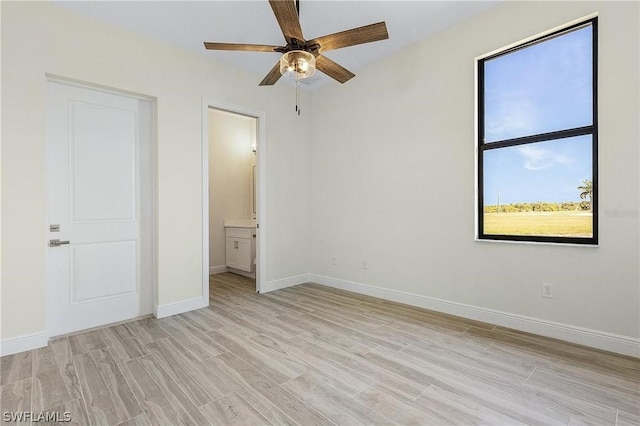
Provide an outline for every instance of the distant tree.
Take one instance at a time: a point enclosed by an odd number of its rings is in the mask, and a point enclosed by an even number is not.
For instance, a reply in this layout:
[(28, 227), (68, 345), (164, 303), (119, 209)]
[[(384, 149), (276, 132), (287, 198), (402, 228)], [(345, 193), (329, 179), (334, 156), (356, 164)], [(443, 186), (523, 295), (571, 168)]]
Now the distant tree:
[(588, 199), (589, 201), (589, 211), (592, 211), (592, 196), (593, 194), (592, 181), (588, 179), (584, 179), (586, 180), (583, 180), (583, 185), (577, 187), (577, 189), (581, 191), (580, 195), (580, 199)]

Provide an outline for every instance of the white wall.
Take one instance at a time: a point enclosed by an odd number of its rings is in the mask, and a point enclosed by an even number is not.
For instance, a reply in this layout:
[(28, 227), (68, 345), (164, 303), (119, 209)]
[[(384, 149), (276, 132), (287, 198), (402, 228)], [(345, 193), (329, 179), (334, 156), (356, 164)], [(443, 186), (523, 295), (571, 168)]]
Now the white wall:
[(210, 207), (209, 234), (209, 243), (210, 267), (224, 267), (226, 263), (225, 246), (225, 232), (224, 223), (225, 219), (254, 219), (252, 199), (252, 167), (255, 163), (256, 156), (252, 151), (252, 147), (256, 142), (256, 119), (211, 108), (208, 113), (209, 117), (209, 203)]
[(2, 266), (2, 339), (45, 332), (45, 277), (44, 272), (46, 247), (45, 216), (45, 102), (47, 73), (155, 97), (157, 101), (157, 126), (158, 304), (167, 305), (200, 296), (203, 277), (202, 226), (202, 98), (265, 113), (267, 147), (267, 221), (261, 229), (266, 231), (266, 263), (267, 282), (308, 273), (307, 251), (308, 237), (308, 146), (303, 136), (307, 118), (294, 116), (290, 109), (281, 107), (292, 102), (292, 88), (285, 86), (257, 87), (262, 75), (251, 75), (209, 59), (204, 55), (187, 53), (140, 36), (80, 17), (47, 2), (2, 2)]
[[(361, 71), (355, 79), (340, 87), (329, 86), (313, 96), (311, 207), (311, 269), (315, 274), (472, 306), (635, 338), (640, 337), (639, 192), (638, 153), (640, 134), (639, 4), (635, 2), (507, 2)], [(569, 246), (474, 242), (474, 58), (507, 45), (595, 12), (599, 12), (599, 120), (600, 246), (595, 248)], [(541, 298), (541, 282), (554, 283), (554, 299)], [(368, 270), (361, 270), (362, 259), (368, 260)], [(331, 265), (330, 257), (337, 256), (337, 265)]]

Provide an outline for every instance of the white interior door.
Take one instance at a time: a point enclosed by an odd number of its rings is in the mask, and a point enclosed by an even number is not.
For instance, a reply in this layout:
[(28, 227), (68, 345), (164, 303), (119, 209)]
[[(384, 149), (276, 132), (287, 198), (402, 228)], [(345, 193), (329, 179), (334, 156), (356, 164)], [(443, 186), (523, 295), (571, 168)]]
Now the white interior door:
[[(153, 254), (152, 106), (150, 101), (85, 87), (49, 81), (48, 88), (47, 129), (47, 169), (48, 187), (47, 324), (49, 336), (55, 336), (120, 321), (151, 313), (153, 308)], [(60, 241), (60, 246), (50, 242), (56, 239)]]

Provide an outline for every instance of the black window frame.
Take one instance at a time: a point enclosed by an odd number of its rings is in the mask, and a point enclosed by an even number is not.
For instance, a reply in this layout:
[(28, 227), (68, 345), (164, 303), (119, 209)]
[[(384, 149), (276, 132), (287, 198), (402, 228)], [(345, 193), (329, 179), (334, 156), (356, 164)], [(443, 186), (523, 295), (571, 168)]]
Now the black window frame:
[[(477, 220), (478, 240), (488, 240), (591, 245), (598, 245), (598, 116), (597, 97), (598, 89), (598, 18), (594, 17), (566, 27), (515, 46), (490, 55), (477, 60), (477, 163), (478, 167), (477, 184)], [(484, 234), (484, 178), (483, 159), (485, 151), (527, 144), (534, 144), (539, 142), (556, 140), (583, 135), (592, 135), (592, 197), (591, 201), (592, 219), (592, 237), (574, 237), (531, 235)], [(591, 125), (532, 135), (488, 142), (484, 142), (485, 131), (484, 102), (484, 65), (486, 61), (515, 52), (533, 45), (590, 25), (592, 29), (592, 104), (593, 112)]]

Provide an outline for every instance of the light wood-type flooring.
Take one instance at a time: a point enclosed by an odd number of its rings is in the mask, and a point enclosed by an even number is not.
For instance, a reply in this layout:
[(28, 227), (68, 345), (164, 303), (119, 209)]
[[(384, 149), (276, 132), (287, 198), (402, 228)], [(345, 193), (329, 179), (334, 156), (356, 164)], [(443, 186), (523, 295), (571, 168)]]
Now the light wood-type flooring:
[(1, 358), (1, 412), (69, 412), (74, 424), (111, 425), (228, 425), (424, 425), (465, 424), (640, 425), (640, 361), (545, 338), (308, 283), (266, 294), (255, 294), (253, 281), (228, 273), (211, 277), (211, 307), (159, 320), (148, 318), (50, 341), (47, 347)]

